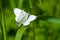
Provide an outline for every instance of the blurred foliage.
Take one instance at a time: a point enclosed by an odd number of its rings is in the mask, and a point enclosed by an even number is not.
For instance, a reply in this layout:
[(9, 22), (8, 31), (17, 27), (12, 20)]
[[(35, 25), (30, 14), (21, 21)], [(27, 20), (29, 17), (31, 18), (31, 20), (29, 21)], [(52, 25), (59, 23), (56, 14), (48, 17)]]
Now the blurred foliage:
[[(60, 40), (60, 0), (0, 0), (0, 40)], [(19, 8), (26, 11), (27, 12), (31, 14), (33, 14), (37, 16), (37, 19), (34, 21), (30, 23), (31, 24), (25, 27), (23, 26), (19, 27), (18, 28), (15, 20), (15, 16), (13, 10), (15, 7), (18, 8)], [(3, 18), (2, 16), (3, 13)]]

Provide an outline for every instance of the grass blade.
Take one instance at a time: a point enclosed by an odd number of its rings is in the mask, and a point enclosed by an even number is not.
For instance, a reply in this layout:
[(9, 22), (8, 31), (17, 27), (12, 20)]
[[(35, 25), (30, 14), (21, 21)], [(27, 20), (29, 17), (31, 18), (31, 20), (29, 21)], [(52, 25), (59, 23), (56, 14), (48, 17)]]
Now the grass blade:
[(17, 32), (15, 39), (16, 40), (21, 40), (22, 37), (24, 33), (27, 28), (28, 27), (21, 27)]

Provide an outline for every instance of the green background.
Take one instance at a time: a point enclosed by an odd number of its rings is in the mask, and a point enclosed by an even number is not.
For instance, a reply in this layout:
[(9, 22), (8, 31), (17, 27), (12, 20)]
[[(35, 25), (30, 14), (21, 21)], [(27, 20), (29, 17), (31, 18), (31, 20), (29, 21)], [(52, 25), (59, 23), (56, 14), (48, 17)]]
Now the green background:
[[(0, 40), (60, 40), (60, 0), (0, 0)], [(37, 19), (33, 21), (27, 26), (23, 26), (23, 25), (20, 27), (17, 26), (15, 19), (15, 15), (13, 11), (14, 8), (18, 8), (23, 10), (26, 11), (26, 12), (37, 16)]]

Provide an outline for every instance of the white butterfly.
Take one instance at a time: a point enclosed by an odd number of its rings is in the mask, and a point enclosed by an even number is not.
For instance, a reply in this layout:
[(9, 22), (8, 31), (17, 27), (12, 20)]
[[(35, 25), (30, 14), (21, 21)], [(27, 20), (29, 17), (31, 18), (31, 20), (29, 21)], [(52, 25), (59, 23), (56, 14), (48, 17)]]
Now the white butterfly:
[(25, 27), (26, 26), (29, 25), (31, 21), (35, 20), (37, 17), (35, 15), (31, 15), (27, 13), (23, 10), (16, 8), (14, 8), (14, 13), (16, 17), (15, 18), (16, 21), (19, 27), (22, 23)]

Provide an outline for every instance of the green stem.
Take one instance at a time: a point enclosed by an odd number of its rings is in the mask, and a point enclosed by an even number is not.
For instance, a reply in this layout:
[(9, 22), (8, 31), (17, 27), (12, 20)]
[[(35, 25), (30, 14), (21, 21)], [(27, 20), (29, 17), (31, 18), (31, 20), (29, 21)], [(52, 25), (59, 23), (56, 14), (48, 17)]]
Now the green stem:
[(33, 22), (33, 40), (37, 40), (35, 38), (35, 24), (34, 26), (35, 22)]
[(18, 0), (18, 8), (21, 8), (22, 10), (23, 2), (25, 0)]
[(10, 2), (10, 4), (11, 8), (15, 8), (16, 6), (14, 0), (9, 0)]
[(39, 0), (40, 6), (41, 4), (41, 0)]
[(2, 27), (3, 37), (4, 35), (3, 39), (6, 40), (6, 35), (5, 24), (3, 12), (2, 4), (2, 0), (0, 0), (0, 3), (1, 7), (0, 5), (1, 9), (2, 19)]
[(4, 16), (2, 11), (2, 26), (4, 38), (4, 40), (6, 40), (6, 32), (5, 27)]
[(32, 3), (32, 2), (33, 1), (29, 0), (29, 4), (31, 9), (33, 8)]
[(19, 29), (18, 30), (16, 34), (15, 40), (23, 40), (21, 39), (25, 31), (28, 27), (25, 27), (23, 26)]
[[(32, 0), (29, 0), (29, 3), (32, 15), (34, 12), (33, 13), (34, 8), (33, 10)], [(34, 22), (32, 23), (33, 29), (32, 28), (33, 31), (33, 40), (35, 40), (35, 29)]]
[(34, 13), (33, 10), (32, 0), (29, 0), (30, 9), (31, 13)]

